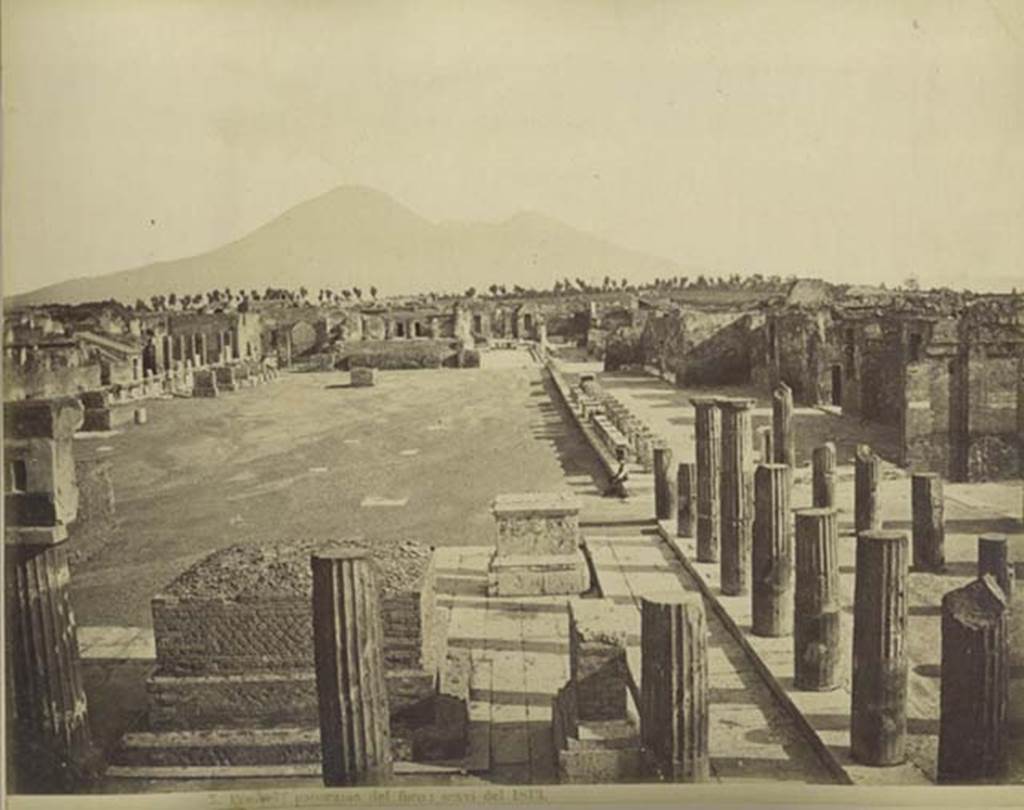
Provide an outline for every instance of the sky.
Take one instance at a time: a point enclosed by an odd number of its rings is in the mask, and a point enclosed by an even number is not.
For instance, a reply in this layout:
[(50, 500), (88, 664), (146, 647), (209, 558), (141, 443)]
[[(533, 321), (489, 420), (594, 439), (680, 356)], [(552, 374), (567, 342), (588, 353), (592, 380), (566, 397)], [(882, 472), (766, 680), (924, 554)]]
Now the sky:
[(539, 211), (623, 245), (717, 273), (805, 274), (839, 282), (896, 283), (913, 276), (926, 286), (1024, 287), (1024, 4), (1015, 0), (746, 1), (548, 0), (311, 1), (307, 0), (5, 0), (3, 7), (3, 267), (6, 293), (15, 293), (66, 280), (204, 252), (244, 235), (294, 205), (342, 184), (360, 184), (384, 191), (429, 219), (499, 220), (524, 210)]

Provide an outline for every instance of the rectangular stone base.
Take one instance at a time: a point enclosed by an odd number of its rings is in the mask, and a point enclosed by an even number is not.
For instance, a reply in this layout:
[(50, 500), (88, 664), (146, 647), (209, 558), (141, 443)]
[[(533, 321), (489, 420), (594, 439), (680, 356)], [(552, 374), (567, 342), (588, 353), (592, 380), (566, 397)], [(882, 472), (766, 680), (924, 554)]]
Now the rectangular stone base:
[(588, 590), (590, 586), (589, 570), (583, 552), (578, 549), (573, 553), (552, 555), (508, 555), (500, 556), (496, 553), (491, 559), (488, 572), (488, 595), (498, 597), (528, 595), (560, 595), (579, 594)]
[[(216, 728), (250, 728), (316, 724), (318, 719), (315, 672), (307, 670), (244, 674), (224, 674), (183, 676), (155, 674), (147, 681), (150, 730), (154, 731), (197, 730)], [(398, 670), (387, 672), (385, 676), (393, 731), (399, 732), (417, 722), (417, 718), (431, 718), (438, 700), (434, 674), (423, 670)]]
[(98, 408), (88, 407), (84, 408), (83, 422), (81, 430), (85, 432), (110, 431), (133, 422), (135, 409), (129, 405), (123, 406), (97, 407)]

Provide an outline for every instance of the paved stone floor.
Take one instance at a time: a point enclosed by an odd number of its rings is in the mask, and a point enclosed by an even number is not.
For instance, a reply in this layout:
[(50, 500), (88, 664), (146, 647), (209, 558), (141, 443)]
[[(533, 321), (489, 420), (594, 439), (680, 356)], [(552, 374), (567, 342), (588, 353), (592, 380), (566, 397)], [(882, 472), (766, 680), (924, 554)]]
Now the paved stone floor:
[[(830, 693), (808, 693), (792, 689), (792, 639), (764, 639), (751, 635), (750, 597), (727, 597), (720, 595), (718, 565), (693, 563), (694, 570), (704, 579), (721, 604), (855, 783), (872, 784), (915, 784), (933, 781), (937, 747), (940, 649), (940, 603), (943, 594), (969, 581), (975, 576), (977, 535), (986, 532), (1000, 532), (1009, 536), (1015, 560), (1024, 560), (1024, 527), (1020, 521), (1021, 481), (945, 485), (946, 569), (944, 574), (912, 573), (908, 639), (911, 664), (908, 715), (908, 764), (891, 768), (869, 768), (855, 764), (848, 755), (850, 698), (848, 676), (852, 623), (855, 539), (852, 535), (853, 451), (857, 443), (868, 443), (890, 458), (894, 456), (889, 430), (813, 408), (796, 409), (798, 469), (794, 477), (793, 509), (811, 505), (809, 458), (813, 447), (829, 439), (837, 443), (838, 467), (837, 499), (840, 521), (840, 570), (846, 605), (843, 622), (846, 681), (843, 688)], [(676, 461), (694, 461), (693, 412), (689, 397), (701, 394), (751, 396), (757, 400), (752, 419), (754, 427), (770, 423), (770, 402), (748, 389), (681, 390), (648, 374), (599, 374), (600, 380), (628, 409), (668, 441)], [(884, 526), (910, 531), (910, 481), (906, 472), (888, 463), (883, 465), (880, 499)], [(1011, 671), (1011, 711), (1019, 728), (1024, 720), (1024, 588), (1017, 588), (1012, 623), (1013, 667)], [(1024, 740), (1016, 739), (1013, 747), (1011, 780), (1024, 784)], [(648, 476), (633, 474), (643, 485), (633, 498), (654, 513)], [(566, 372), (599, 371), (593, 364), (562, 364)], [(692, 561), (695, 550), (691, 539), (679, 539), (680, 548)]]

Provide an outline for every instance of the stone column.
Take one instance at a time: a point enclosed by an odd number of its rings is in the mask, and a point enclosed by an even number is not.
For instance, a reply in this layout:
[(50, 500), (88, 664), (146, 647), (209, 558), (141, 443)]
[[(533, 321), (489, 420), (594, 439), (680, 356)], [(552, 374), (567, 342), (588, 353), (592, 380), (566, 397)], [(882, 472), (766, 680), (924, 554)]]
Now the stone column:
[(1006, 536), (997, 534), (986, 534), (978, 538), (977, 567), (977, 572), (979, 579), (987, 574), (991, 574), (1006, 597), (1007, 606), (1012, 605), (1012, 598), (1015, 582), (1014, 563), (1010, 560), (1008, 543)]
[(325, 786), (340, 786), (378, 784), (390, 778), (392, 770), (388, 701), (382, 652), (383, 632), (372, 563), (364, 551), (341, 548), (312, 556), (314, 649), (322, 754), (322, 775)]
[(775, 463), (773, 428), (770, 424), (758, 428), (756, 432), (756, 443), (761, 463), (766, 464)]
[(653, 454), (655, 501), (655, 515), (657, 520), (668, 520), (672, 518), (673, 512), (677, 507), (678, 497), (675, 478), (672, 474), (672, 464), (673, 458), (671, 449), (664, 442), (659, 442), (654, 445)]
[(1004, 593), (990, 574), (946, 594), (942, 601), (942, 645), (939, 743), (937, 781), (941, 783), (970, 782), (998, 780), (1006, 775), (1008, 745), (1009, 645), (1008, 604)]
[(944, 545), (943, 494), (941, 477), (934, 473), (922, 473), (912, 475), (912, 530), (913, 564), (914, 569), (919, 571), (940, 572), (945, 569)]
[(826, 691), (839, 687), (839, 676), (841, 625), (841, 595), (837, 551), (837, 517), (834, 509), (812, 508), (797, 511), (795, 517), (795, 552), (796, 567), (794, 605), (794, 683), (799, 690)]
[(794, 409), (792, 391), (787, 384), (781, 382), (774, 388), (772, 401), (775, 462), (785, 464), (791, 467), (796, 467), (795, 437), (792, 426), (793, 407)]
[(750, 555), (752, 538), (753, 482), (750, 412), (754, 400), (722, 398), (717, 400), (722, 416), (722, 443), (720, 496), (721, 508), (721, 588), (724, 595), (739, 595), (748, 592), (750, 576)]
[(707, 631), (703, 602), (699, 595), (694, 594), (677, 598), (673, 595), (665, 600), (644, 597), (641, 601), (641, 741), (664, 778), (674, 781), (707, 781), (710, 772), (708, 694)]
[(908, 597), (908, 539), (905, 533), (894, 531), (862, 531), (857, 537), (854, 613), (851, 708), (851, 755), (858, 762), (869, 765), (893, 765), (905, 761), (906, 714), (908, 667), (906, 640)]
[(720, 443), (721, 425), (720, 412), (713, 398), (690, 399), (695, 409), (695, 440), (697, 483), (697, 561), (702, 562), (715, 562), (719, 561), (720, 539), (720, 470), (721, 448)]
[(8, 754), (8, 792), (53, 793), (70, 791), (96, 775), (100, 762), (91, 742), (86, 695), (81, 676), (76, 625), (70, 598), (70, 575), (66, 549), (67, 527), (78, 515), (78, 497), (72, 448), (73, 434), (83, 423), (83, 407), (75, 397), (9, 402), (4, 404), (5, 488), (5, 535), (6, 711)]
[(199, 346), (200, 364), (204, 366), (209, 363), (208, 344), (208, 336), (204, 333), (200, 333), (199, 338)]
[(880, 478), (880, 459), (869, 446), (861, 444), (857, 446), (855, 454), (855, 531), (858, 533), (879, 529), (881, 524), (878, 500), (878, 489)]
[(678, 499), (677, 520), (677, 537), (694, 537), (697, 519), (697, 478), (696, 465), (692, 463), (679, 463), (677, 474), (677, 495)]
[(755, 503), (752, 557), (752, 600), (753, 634), (763, 636), (786, 636), (793, 630), (793, 537), (790, 519), (790, 467), (778, 464), (758, 465), (755, 475)]
[(812, 495), (814, 507), (825, 508), (835, 508), (835, 497), (837, 456), (836, 447), (833, 442), (827, 442), (815, 448), (812, 453)]

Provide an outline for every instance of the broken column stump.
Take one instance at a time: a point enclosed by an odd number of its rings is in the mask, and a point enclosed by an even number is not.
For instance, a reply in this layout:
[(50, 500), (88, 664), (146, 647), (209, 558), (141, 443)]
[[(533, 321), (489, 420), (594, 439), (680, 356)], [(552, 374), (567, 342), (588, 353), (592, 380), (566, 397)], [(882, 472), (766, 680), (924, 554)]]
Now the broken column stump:
[(1010, 662), (1009, 645), (1008, 604), (1006, 597), (992, 575), (987, 575), (947, 594), (942, 599), (942, 647), (939, 744), (937, 782), (946, 783), (999, 781), (1006, 774), (1008, 749), (1008, 707)]
[(1011, 606), (1015, 582), (1015, 570), (1009, 554), (1009, 548), (1006, 536), (998, 534), (986, 534), (979, 537), (977, 555), (977, 572), (979, 579), (987, 574), (992, 575), (1006, 597), (1007, 606)]
[(857, 534), (866, 531), (875, 530), (881, 528), (881, 521), (878, 500), (878, 488), (880, 480), (880, 459), (868, 445), (861, 444), (857, 446), (855, 453), (855, 530)]
[(718, 562), (720, 549), (720, 503), (721, 415), (715, 400), (711, 398), (690, 399), (695, 409), (695, 441), (697, 484), (697, 561), (702, 562)]
[(794, 604), (794, 684), (799, 690), (826, 691), (839, 687), (841, 620), (841, 595), (837, 551), (837, 517), (834, 509), (812, 508), (795, 512), (795, 556), (796, 566)]
[(796, 466), (795, 437), (792, 424), (793, 412), (794, 407), (792, 389), (786, 384), (781, 382), (774, 388), (772, 397), (774, 446), (774, 461), (792, 467)]
[(642, 659), (641, 694), (641, 740), (652, 765), (666, 780), (686, 782), (707, 781), (710, 770), (709, 745), (709, 695), (707, 649), (707, 630), (703, 601), (698, 594), (685, 596), (643, 597), (641, 601), (641, 637)]
[(789, 635), (793, 628), (793, 535), (790, 520), (790, 467), (778, 464), (762, 464), (757, 467), (755, 474), (755, 505), (751, 568), (752, 580), (752, 630), (755, 635), (773, 637)]
[(79, 502), (72, 448), (73, 434), (83, 423), (83, 407), (75, 397), (7, 402), (4, 406), (5, 514), (5, 580), (7, 772), (7, 791), (22, 793), (68, 793), (97, 774), (100, 764), (89, 730), (87, 701), (81, 673), (76, 624), (71, 602), (67, 545), (68, 525), (77, 518)]
[(677, 477), (677, 537), (695, 537), (697, 521), (697, 472), (695, 463), (679, 463)]
[(916, 571), (939, 572), (945, 570), (944, 539), (944, 514), (942, 480), (936, 473), (919, 473), (912, 475), (912, 548), (913, 566)]
[(391, 777), (392, 765), (389, 732), (389, 716), (382, 650), (383, 633), (374, 573), (369, 557), (363, 550), (341, 549), (317, 553), (312, 556), (314, 653), (318, 699), (323, 781), (328, 786), (380, 784)]
[(837, 457), (836, 447), (833, 442), (827, 442), (812, 450), (812, 502), (814, 507), (823, 508), (835, 508), (835, 497)]
[(635, 632), (637, 618), (633, 607), (616, 605), (610, 599), (586, 599), (569, 600), (569, 644), (570, 680), (559, 690), (552, 703), (552, 733), (559, 782), (581, 784), (635, 782), (642, 773), (638, 713), (630, 690), (626, 654), (630, 632)]
[(904, 532), (876, 530), (861, 532), (857, 537), (854, 612), (851, 707), (851, 756), (862, 764), (879, 766), (899, 764), (905, 760), (906, 718), (908, 667), (906, 640), (908, 600), (908, 538)]
[(751, 441), (750, 410), (754, 400), (735, 398), (721, 398), (717, 400), (721, 415), (721, 476), (720, 487), (721, 541), (720, 556), (722, 594), (737, 595), (748, 593), (750, 585), (750, 561), (753, 521), (753, 465)]
[(579, 547), (578, 502), (570, 493), (521, 493), (500, 495), (495, 498), (491, 509), (496, 521), (496, 548), (490, 562), (488, 574), (488, 596), (580, 594), (590, 588), (589, 569), (582, 551)]
[(663, 442), (654, 444), (653, 451), (655, 510), (655, 516), (657, 520), (670, 520), (677, 505), (678, 497), (676, 488), (677, 484), (672, 467), (673, 456), (670, 448)]

